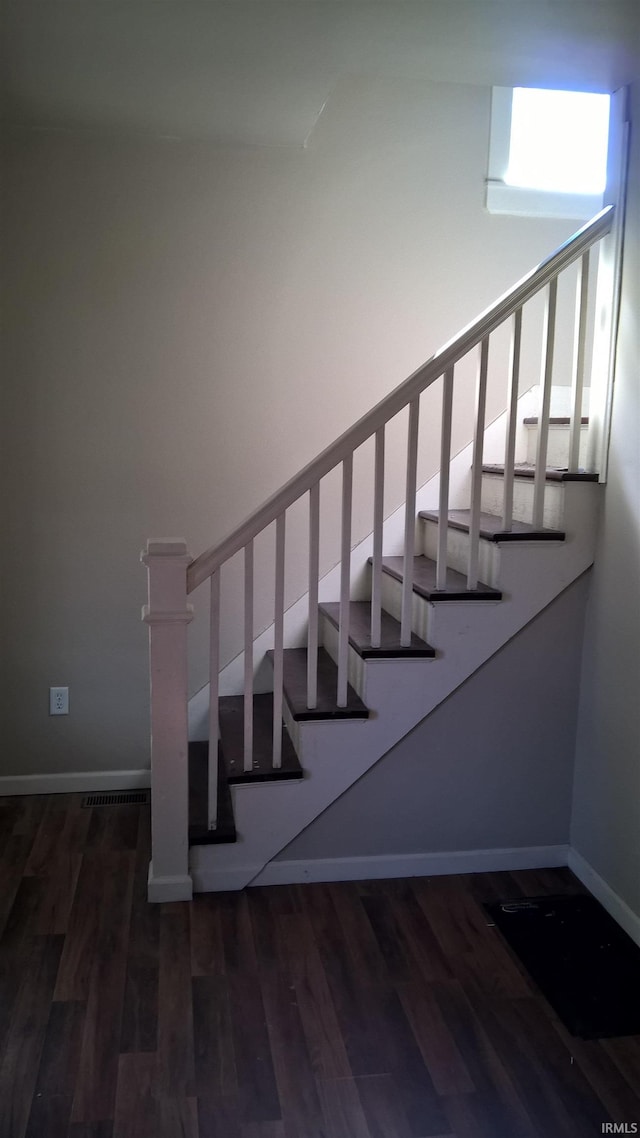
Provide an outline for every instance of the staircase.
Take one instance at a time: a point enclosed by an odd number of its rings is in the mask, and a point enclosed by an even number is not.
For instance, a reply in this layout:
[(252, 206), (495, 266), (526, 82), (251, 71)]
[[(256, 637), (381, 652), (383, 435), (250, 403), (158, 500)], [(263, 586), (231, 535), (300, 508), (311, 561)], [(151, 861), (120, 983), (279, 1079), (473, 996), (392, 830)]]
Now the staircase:
[[(235, 890), (257, 882), (273, 857), (588, 567), (593, 559), (600, 488), (597, 472), (585, 470), (582, 442), (590, 424), (583, 412), (589, 314), (589, 250), (612, 230), (613, 210), (608, 207), (348, 431), (219, 545), (192, 561), (182, 541), (149, 542), (143, 559), (149, 570), (149, 603), (143, 615), (150, 628), (153, 846), (148, 899), (158, 901), (189, 898), (192, 891)], [(552, 415), (553, 369), (558, 276), (578, 261), (574, 357), (569, 415)], [(205, 581), (210, 581), (210, 683), (188, 705), (186, 634), (192, 611), (186, 597)], [(523, 308), (541, 290), (546, 290), (538, 413), (524, 415), (519, 385)], [(221, 567), (239, 551), (243, 552), (244, 627), (242, 653), (226, 667), (220, 668)], [(308, 593), (285, 610), (286, 511), (302, 498), (308, 500)], [(406, 501), (400, 509), (384, 521), (385, 426), (407, 406)], [(461, 454), (451, 456), (455, 368), (466, 355), (478, 351), (474, 438)], [(421, 394), (435, 383), (442, 384), (439, 475), (417, 488), (418, 431)], [(254, 628), (254, 539), (270, 525), (275, 529), (274, 621), (257, 637)], [(341, 468), (340, 561), (333, 571), (320, 578), (320, 484), (335, 467)], [(352, 548), (353, 453), (369, 438), (375, 439), (371, 536)], [(497, 423), (485, 423), (490, 336), (507, 321), (512, 327), (506, 410)]]

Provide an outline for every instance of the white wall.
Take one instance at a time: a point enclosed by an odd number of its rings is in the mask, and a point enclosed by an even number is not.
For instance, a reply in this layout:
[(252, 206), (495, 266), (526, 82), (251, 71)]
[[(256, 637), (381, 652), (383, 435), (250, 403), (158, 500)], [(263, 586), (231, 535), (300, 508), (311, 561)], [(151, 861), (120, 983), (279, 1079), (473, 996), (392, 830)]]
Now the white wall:
[(636, 120), (632, 143), (618, 359), (614, 397), (608, 479), (585, 633), (577, 740), (572, 835), (574, 848), (639, 917), (640, 907), (640, 527), (640, 81), (632, 89), (632, 119)]
[[(193, 555), (219, 539), (286, 479), (429, 356), (440, 344), (570, 233), (572, 223), (489, 216), (483, 206), (490, 95), (489, 87), (356, 79), (338, 85), (306, 150), (217, 148), (202, 144), (33, 131), (13, 134), (3, 141), (5, 247), (3, 260), (4, 370), (2, 464), (4, 556), (4, 773), (146, 767), (148, 763), (146, 629), (138, 622), (146, 586), (137, 555), (148, 536), (186, 536)], [(204, 682), (205, 605), (196, 594), (200, 619), (194, 628), (192, 690)], [(424, 408), (421, 478), (434, 472), (435, 399)], [(463, 369), (457, 446), (468, 439), (473, 373)], [(48, 718), (48, 686), (70, 685), (71, 715)], [(368, 502), (357, 489), (354, 539), (369, 527)], [(389, 475), (387, 511), (402, 499), (401, 465)], [(299, 512), (290, 519), (293, 553), (304, 544), (304, 516)], [(296, 558), (289, 571), (288, 596), (302, 592), (303, 564)], [(335, 495), (327, 492), (324, 533), (335, 531)], [(234, 581), (225, 611), (231, 620), (238, 610)], [(259, 590), (257, 627), (268, 620)], [(228, 657), (235, 645), (227, 626), (224, 651)], [(390, 431), (390, 455), (398, 448), (399, 433)], [(490, 399), (494, 413), (501, 401), (497, 390)]]
[(590, 577), (589, 572), (571, 586), (500, 651), (279, 854), (275, 860), (305, 860), (560, 845), (569, 843), (573, 760), (583, 622)]

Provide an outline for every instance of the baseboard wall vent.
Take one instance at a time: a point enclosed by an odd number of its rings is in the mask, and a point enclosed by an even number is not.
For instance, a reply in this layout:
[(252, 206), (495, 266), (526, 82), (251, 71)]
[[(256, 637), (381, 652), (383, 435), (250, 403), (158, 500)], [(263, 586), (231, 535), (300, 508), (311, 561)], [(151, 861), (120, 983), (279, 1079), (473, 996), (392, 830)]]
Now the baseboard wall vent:
[(108, 793), (96, 793), (87, 795), (83, 798), (82, 807), (84, 808), (107, 807), (125, 805), (134, 805), (148, 804), (150, 800), (150, 795), (149, 791), (119, 791)]

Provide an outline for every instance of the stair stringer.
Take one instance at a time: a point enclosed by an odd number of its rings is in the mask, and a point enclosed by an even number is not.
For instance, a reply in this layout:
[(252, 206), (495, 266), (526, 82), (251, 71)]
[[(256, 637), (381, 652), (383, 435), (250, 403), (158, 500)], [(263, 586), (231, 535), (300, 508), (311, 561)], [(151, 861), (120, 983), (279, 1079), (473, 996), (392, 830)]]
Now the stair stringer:
[(306, 776), (298, 782), (262, 783), (232, 787), (238, 841), (234, 845), (193, 847), (190, 852), (190, 870), (195, 891), (238, 890), (249, 884), (278, 853), (434, 709), (593, 563), (600, 491), (596, 484), (568, 484), (565, 489), (565, 543), (515, 544), (501, 552), (502, 602), (423, 604), (428, 615), (430, 640), (439, 652), (435, 660), (369, 660), (364, 665), (364, 697), (371, 714), (367, 721), (302, 722), (296, 725), (294, 741)]

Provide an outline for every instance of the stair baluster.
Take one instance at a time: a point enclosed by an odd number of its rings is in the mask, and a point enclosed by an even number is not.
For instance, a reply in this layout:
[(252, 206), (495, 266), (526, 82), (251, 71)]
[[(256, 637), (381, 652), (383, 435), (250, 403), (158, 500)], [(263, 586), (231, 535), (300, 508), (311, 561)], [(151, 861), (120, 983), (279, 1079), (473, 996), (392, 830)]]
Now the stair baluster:
[(274, 617), (274, 645), (273, 668), (274, 685), (273, 692), (273, 744), (272, 761), (274, 769), (282, 766), (282, 721), (283, 699), (284, 589), (285, 555), (285, 536), (286, 514), (282, 513), (276, 520), (276, 555)]
[(245, 617), (244, 632), (244, 766), (245, 773), (251, 771), (253, 762), (253, 606), (254, 599), (253, 590), (254, 544), (252, 540), (245, 545), (244, 556), (244, 613)]
[(411, 643), (413, 591), (413, 562), (415, 550), (417, 462), (419, 416), (419, 396), (410, 402), (407, 444), (407, 460), (404, 539), (404, 574), (401, 619), (401, 643), (404, 648)]
[(557, 291), (557, 275), (549, 282), (547, 293), (543, 334), (543, 354), (541, 384), (542, 394), (542, 403), (539, 414), (536, 459), (536, 469), (534, 481), (533, 515), (532, 522), (535, 527), (542, 528), (544, 516), (544, 503), (548, 440), (555, 334)]
[(503, 529), (507, 531), (511, 530), (513, 519), (513, 501), (516, 435), (522, 329), (522, 306), (513, 313), (510, 351), (509, 374), (504, 468)]
[(446, 587), (447, 565), (447, 546), (450, 470), (453, 390), (454, 378), (454, 367), (452, 364), (443, 375), (443, 385), (440, 461), (439, 510), (436, 579), (436, 588), (443, 591)]
[(374, 485), (373, 537), (373, 556), (371, 586), (371, 645), (375, 648), (380, 647), (381, 633), (381, 604), (384, 506), (385, 427), (383, 426), (375, 434)]
[(590, 253), (588, 249), (580, 261), (576, 291), (576, 320), (574, 338), (574, 354), (572, 379), (571, 416), (569, 446), (568, 471), (573, 472), (579, 471), (579, 457), (581, 426), (585, 364), (585, 357), (589, 292), (589, 263)]
[(350, 571), (353, 465), (353, 453), (344, 458), (342, 466), (342, 512), (341, 545), (340, 599), (337, 698), (337, 707), (345, 707), (347, 703), (349, 628)]
[(473, 447), (471, 505), (469, 539), (469, 554), (467, 584), (469, 590), (476, 589), (478, 582), (478, 570), (482, 477), (482, 469), (488, 365), (489, 337), (485, 336), (480, 346), (476, 399), (476, 417)]
[(209, 671), (210, 693), (209, 716), (208, 798), (208, 829), (213, 830), (217, 829), (218, 796), (218, 781), (219, 699), (220, 643), (219, 637), (220, 627), (220, 569), (212, 572), (210, 586), (210, 641)]
[(309, 489), (309, 567), (307, 665), (307, 709), (315, 709), (317, 702), (317, 667), (318, 645), (318, 592), (319, 570), (320, 486), (319, 481)]

